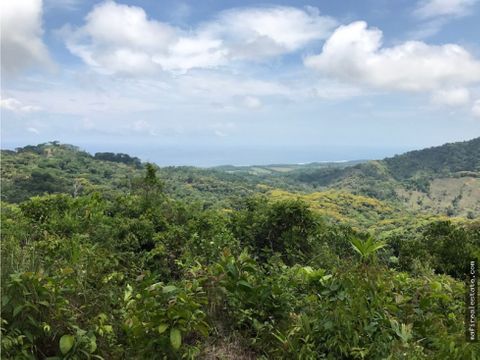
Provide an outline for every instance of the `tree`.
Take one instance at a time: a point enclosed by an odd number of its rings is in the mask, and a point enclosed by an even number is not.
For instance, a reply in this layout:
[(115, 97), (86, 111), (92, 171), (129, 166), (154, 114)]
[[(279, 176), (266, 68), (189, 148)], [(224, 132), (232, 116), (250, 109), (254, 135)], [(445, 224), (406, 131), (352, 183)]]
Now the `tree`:
[(145, 203), (146, 204), (150, 205), (157, 200), (164, 200), (165, 196), (164, 191), (164, 183), (157, 176), (157, 169), (153, 164), (147, 163), (145, 168), (146, 170), (145, 176), (142, 178), (134, 180), (133, 184), (134, 188), (139, 194), (143, 196)]
[(248, 199), (245, 208), (239, 211), (234, 215), (233, 224), (233, 232), (240, 241), (251, 246), (262, 257), (271, 255), (273, 253), (279, 253), (284, 261), (289, 264), (304, 260), (310, 253), (313, 245), (312, 241), (316, 231), (318, 223), (317, 219), (309, 208), (307, 204), (299, 200), (287, 200), (270, 203), (261, 198), (255, 199)]
[(158, 179), (156, 175), (156, 171), (157, 171), (154, 166), (150, 163), (147, 163), (146, 166), (146, 175), (144, 179), (145, 183), (146, 184), (152, 186), (152, 187), (157, 185), (158, 183)]

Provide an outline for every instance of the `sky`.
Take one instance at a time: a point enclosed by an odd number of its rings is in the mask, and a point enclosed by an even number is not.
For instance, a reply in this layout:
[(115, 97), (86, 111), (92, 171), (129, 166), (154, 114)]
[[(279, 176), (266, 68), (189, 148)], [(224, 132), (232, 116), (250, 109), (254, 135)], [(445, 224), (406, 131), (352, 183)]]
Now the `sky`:
[(103, 151), (125, 152), (162, 165), (196, 165), (290, 163), (381, 158), (402, 152), (480, 136), (480, 0), (406, 0), (284, 1), (262, 2), (245, 0), (157, 1), (4, 0), (0, 3), (1, 39), (1, 131), (2, 149), (57, 140), (76, 145), (90, 152)]

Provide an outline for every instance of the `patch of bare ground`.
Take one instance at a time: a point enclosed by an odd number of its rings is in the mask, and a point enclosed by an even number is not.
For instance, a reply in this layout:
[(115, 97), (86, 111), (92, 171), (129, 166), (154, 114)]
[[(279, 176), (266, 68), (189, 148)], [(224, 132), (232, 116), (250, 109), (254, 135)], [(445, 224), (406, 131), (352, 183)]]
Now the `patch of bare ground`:
[(257, 359), (257, 356), (248, 349), (245, 344), (244, 345), (240, 339), (231, 337), (227, 339), (218, 339), (215, 343), (207, 344), (202, 353), (200, 357), (201, 359), (212, 360), (252, 360)]

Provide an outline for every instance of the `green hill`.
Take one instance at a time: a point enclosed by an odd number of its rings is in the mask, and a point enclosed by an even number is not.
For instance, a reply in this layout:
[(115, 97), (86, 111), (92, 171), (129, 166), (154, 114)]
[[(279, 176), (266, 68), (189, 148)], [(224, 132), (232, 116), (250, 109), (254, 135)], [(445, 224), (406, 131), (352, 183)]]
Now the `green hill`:
[(96, 191), (109, 192), (113, 190), (128, 190), (132, 179), (138, 174), (142, 167), (140, 160), (126, 155), (111, 158), (112, 162), (105, 159), (105, 153), (95, 156), (81, 150), (74, 146), (54, 142), (19, 148), (14, 151), (2, 150), (1, 157), (2, 199), (11, 202), (19, 202), (36, 195), (41, 195), (45, 193), (74, 193)]
[[(384, 201), (400, 209), (431, 214), (474, 218), (480, 216), (480, 137), (469, 141), (454, 143), (406, 153), (382, 160), (339, 163), (315, 163), (302, 165), (230, 166), (203, 169), (192, 167), (169, 167), (159, 168), (159, 176), (164, 183), (166, 192), (176, 198), (202, 202), (207, 207), (230, 207), (244, 197), (277, 189), (304, 195), (320, 191), (335, 190), (373, 198)], [(9, 202), (19, 202), (32, 196), (47, 193), (66, 193), (77, 194), (98, 191), (109, 193), (118, 191), (129, 192), (133, 181), (140, 176), (144, 165), (139, 159), (124, 154), (104, 153), (90, 154), (75, 147), (54, 142), (20, 148), (15, 151), (2, 150), (2, 199)]]
[[(55, 142), (17, 148), (15, 151), (9, 150), (1, 150), (2, 200), (9, 202), (19, 202), (36, 195), (59, 193), (67, 193), (79, 195), (98, 191), (103, 193), (130, 192), (134, 181), (143, 174), (144, 164), (139, 159), (125, 154), (103, 153), (90, 154), (74, 146)], [(167, 193), (180, 199), (187, 198), (191, 201), (199, 200), (209, 205), (230, 203), (236, 201), (229, 199), (247, 196), (259, 191), (257, 185), (261, 182), (269, 183), (269, 181), (246, 174), (232, 174), (213, 169), (203, 169), (183, 166), (158, 168), (159, 176), (163, 182)]]
[(480, 176), (480, 137), (468, 141), (453, 143), (448, 143), (440, 146), (409, 152), (402, 155), (398, 155), (384, 160), (392, 176), (398, 180), (406, 180), (418, 178), (445, 177), (450, 177), (456, 175), (460, 176), (465, 175)]
[(447, 144), (441, 146), (410, 152), (381, 160), (370, 161), (346, 168), (304, 169), (284, 175), (292, 181), (319, 189), (335, 188), (345, 190), (357, 194), (374, 197), (378, 199), (395, 201), (405, 204), (409, 209), (425, 211), (436, 214), (467, 216), (471, 218), (480, 216), (480, 137), (469, 141)]

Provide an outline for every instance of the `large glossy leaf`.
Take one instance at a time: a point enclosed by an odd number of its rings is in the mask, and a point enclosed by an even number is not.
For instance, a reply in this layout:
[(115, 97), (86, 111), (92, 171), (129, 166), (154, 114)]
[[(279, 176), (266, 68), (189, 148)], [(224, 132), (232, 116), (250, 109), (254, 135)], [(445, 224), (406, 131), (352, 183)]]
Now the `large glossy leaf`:
[(59, 345), (61, 353), (65, 355), (67, 353), (70, 351), (74, 344), (74, 337), (71, 335), (64, 335), (60, 338)]
[(158, 330), (159, 334), (161, 334), (165, 332), (168, 328), (168, 324), (161, 324), (158, 326)]
[(170, 340), (171, 344), (174, 349), (179, 349), (181, 345), (182, 341), (182, 338), (180, 330), (176, 328), (172, 328), (170, 332)]

